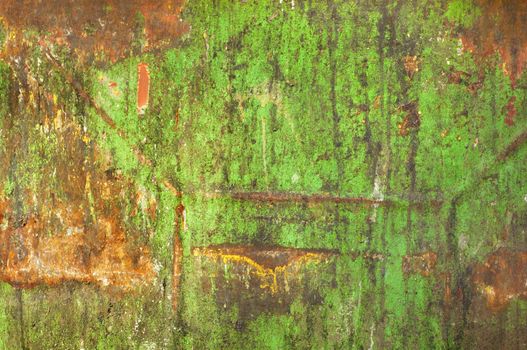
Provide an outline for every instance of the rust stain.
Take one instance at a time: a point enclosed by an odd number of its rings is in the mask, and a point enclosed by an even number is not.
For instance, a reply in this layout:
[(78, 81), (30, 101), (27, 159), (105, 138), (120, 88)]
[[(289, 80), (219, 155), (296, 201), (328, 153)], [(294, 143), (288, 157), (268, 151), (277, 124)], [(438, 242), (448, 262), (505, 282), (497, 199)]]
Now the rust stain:
[(505, 308), (509, 303), (511, 299), (518, 298), (527, 299), (527, 251), (516, 251), (506, 248), (501, 248), (488, 256), (484, 262), (475, 266), (472, 278), (472, 280), (477, 290), (486, 300), (488, 308), (493, 311), (499, 311)]
[(150, 75), (148, 69), (148, 65), (145, 63), (140, 63), (138, 66), (138, 76), (137, 99), (137, 108), (139, 115), (144, 114), (146, 109), (148, 106), (149, 99), (149, 95)]
[(476, 21), (472, 28), (464, 30), (462, 34), (462, 42), (464, 49), (473, 53), (480, 59), (494, 55), (497, 51), (501, 58), (504, 72), (510, 77), (513, 87), (516, 81), (521, 75), (527, 61), (527, 31), (524, 30), (525, 19), (527, 16), (527, 2), (523, 0), (475, 0), (475, 4), (481, 8), (482, 13)]
[(512, 96), (509, 100), (506, 106), (507, 113), (506, 114), (505, 120), (505, 124), (509, 126), (513, 126), (515, 122), (514, 120), (517, 113), (516, 107), (515, 106), (516, 96)]
[(451, 281), (451, 274), (447, 272), (448, 273), (442, 273), (440, 277), (444, 282), (443, 302), (445, 307), (450, 307), (452, 303), (452, 293), (450, 285)]
[(471, 81), (472, 76), (473, 75), (467, 72), (451, 69), (447, 76), (449, 83), (454, 84), (461, 84), (465, 86), (472, 95), (476, 94), (477, 91), (482, 88), (484, 76), (480, 73), (476, 81)]
[(411, 129), (419, 129), (421, 120), (419, 113), (416, 102), (410, 102), (400, 107), (403, 112), (405, 112), (405, 116), (402, 122), (398, 124), (399, 133), (401, 136), (405, 136), (409, 135)]
[(472, 76), (468, 73), (463, 71), (456, 70), (452, 70), (448, 75), (448, 82), (454, 84), (460, 84), (465, 81)]
[(517, 151), (526, 141), (527, 143), (527, 130), (524, 130), (524, 131), (514, 138), (514, 140), (499, 154), (497, 159), (500, 161), (504, 161)]
[(183, 252), (181, 240), (181, 234), (184, 228), (185, 223), (184, 221), (185, 209), (183, 205), (179, 204), (176, 208), (175, 224), (175, 228), (173, 240), (173, 258), (172, 291), (172, 302), (173, 310), (176, 311), (178, 306), (179, 298), (179, 289), (182, 271), (182, 262)]
[(197, 247), (192, 250), (193, 256), (203, 256), (215, 259), (220, 259), (224, 264), (231, 263), (247, 266), (251, 273), (260, 279), (260, 288), (269, 290), (273, 295), (279, 291), (278, 275), (287, 275), (288, 272), (293, 272), (299, 267), (308, 262), (318, 262), (325, 261), (336, 254), (335, 252), (327, 250), (311, 250), (277, 247), (272, 247), (260, 248), (252, 246), (218, 245), (220, 246), (202, 247)]
[(435, 268), (437, 261), (437, 254), (433, 252), (429, 251), (421, 254), (415, 255), (405, 256), (403, 257), (402, 268), (405, 275), (412, 274), (419, 274), (424, 277), (430, 276), (432, 272)]
[[(146, 246), (137, 246), (127, 240), (124, 230), (116, 219), (118, 213), (114, 211), (105, 216), (101, 214), (95, 222), (88, 226), (85, 217), (78, 206), (59, 203), (54, 208), (48, 208), (48, 213), (39, 216), (31, 215), (18, 222), (8, 205), (4, 203), (0, 217), (3, 223), (0, 229), (0, 279), (18, 287), (28, 288), (38, 285), (55, 285), (63, 282), (72, 281), (97, 284), (101, 287), (113, 287), (127, 292), (152, 281), (155, 276), (149, 250)], [(51, 226), (62, 231), (47, 234), (46, 230)], [(61, 224), (53, 224), (52, 218), (62, 220)]]
[(419, 61), (416, 55), (413, 56), (409, 55), (404, 57), (404, 67), (407, 74), (410, 79), (412, 79), (414, 75), (419, 69)]
[[(183, 1), (173, 0), (129, 0), (125, 1), (115, 0), (28, 0), (24, 1), (14, 0), (3, 0), (0, 4), (0, 15), (4, 20), (8, 29), (15, 33), (8, 47), (8, 51), (15, 54), (21, 49), (17, 47), (24, 30), (29, 29), (37, 30), (40, 34), (40, 42), (68, 47), (81, 62), (89, 60), (104, 62), (113, 62), (128, 56), (133, 52), (138, 53), (169, 47), (183, 34), (188, 31), (189, 26), (180, 20)], [(43, 12), (51, 15), (42, 16)]]
[(388, 202), (384, 200), (380, 200), (362, 197), (343, 197), (326, 194), (314, 194), (310, 195), (306, 194), (285, 192), (209, 192), (203, 194), (209, 198), (214, 198), (226, 196), (236, 200), (260, 202), (294, 202), (317, 203), (323, 203), (327, 202), (336, 203), (345, 203), (352, 204), (352, 203), (372, 205), (377, 204), (388, 204)]
[[(23, 127), (32, 128), (37, 125), (42, 134), (53, 134), (59, 141), (48, 150), (55, 160), (39, 168), (41, 181), (32, 190), (25, 188), (16, 189), (13, 199), (4, 199), (0, 204), (0, 279), (15, 286), (28, 288), (38, 285), (53, 285), (70, 281), (93, 284), (113, 290), (130, 291), (150, 283), (156, 277), (149, 248), (141, 241), (143, 233), (133, 227), (128, 219), (123, 203), (128, 203), (134, 184), (122, 176), (118, 170), (113, 169), (111, 155), (100, 150), (81, 126), (71, 121), (55, 95), (31, 87), (24, 92), (39, 104), (28, 104), (24, 113), (29, 117)], [(9, 164), (16, 155), (20, 140), (16, 133), (8, 132), (5, 141), (9, 151), (2, 155), (2, 162)], [(149, 215), (143, 205), (145, 215)]]

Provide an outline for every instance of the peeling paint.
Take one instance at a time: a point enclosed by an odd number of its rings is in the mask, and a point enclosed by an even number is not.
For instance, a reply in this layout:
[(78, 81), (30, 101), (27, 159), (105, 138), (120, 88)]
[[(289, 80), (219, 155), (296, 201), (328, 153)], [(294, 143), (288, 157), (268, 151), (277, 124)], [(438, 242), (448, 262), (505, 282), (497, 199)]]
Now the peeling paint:
[(137, 106), (138, 114), (143, 115), (145, 111), (148, 106), (149, 95), (150, 79), (150, 75), (148, 69), (148, 65), (144, 63), (140, 63), (138, 66), (138, 76), (137, 99)]

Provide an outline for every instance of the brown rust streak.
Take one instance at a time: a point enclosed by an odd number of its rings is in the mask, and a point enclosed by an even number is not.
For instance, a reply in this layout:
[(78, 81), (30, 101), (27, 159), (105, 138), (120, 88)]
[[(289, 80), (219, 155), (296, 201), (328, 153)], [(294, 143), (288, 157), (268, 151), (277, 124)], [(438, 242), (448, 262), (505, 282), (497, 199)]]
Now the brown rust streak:
[(517, 136), (498, 156), (498, 161), (504, 161), (513, 154), (526, 142), (527, 142), (527, 130), (525, 130)]
[(418, 109), (417, 102), (413, 101), (401, 106), (399, 109), (405, 113), (405, 116), (402, 122), (398, 124), (399, 134), (402, 136), (408, 136), (410, 133), (410, 129), (415, 129), (420, 127), (421, 120)]
[(319, 204), (327, 203), (346, 204), (353, 204), (371, 206), (390, 206), (397, 205), (401, 203), (408, 203), (408, 205), (420, 208), (424, 207), (424, 204), (429, 204), (435, 207), (442, 205), (443, 199), (430, 199), (423, 196), (413, 196), (412, 198), (390, 199), (377, 199), (365, 197), (349, 197), (337, 196), (324, 193), (320, 194), (307, 194), (287, 192), (253, 192), (223, 191), (207, 192), (195, 191), (189, 189), (184, 191), (185, 194), (191, 196), (201, 196), (212, 199), (219, 198), (230, 198), (234, 200), (256, 202), (281, 203), (296, 203)]
[(472, 280), (477, 290), (486, 300), (488, 308), (493, 311), (499, 311), (505, 308), (513, 298), (518, 298), (527, 299), (527, 251), (516, 251), (506, 248), (501, 248), (488, 256), (484, 262), (475, 266), (473, 271)]
[(182, 271), (182, 263), (183, 251), (181, 241), (181, 235), (185, 225), (184, 220), (184, 213), (185, 207), (181, 204), (179, 204), (176, 209), (175, 223), (175, 227), (173, 239), (173, 263), (172, 286), (172, 302), (173, 310), (176, 311), (178, 306), (179, 299), (180, 289), (179, 289)]
[(517, 111), (515, 105), (516, 100), (516, 96), (512, 96), (509, 100), (507, 104), (504, 108), (507, 112), (506, 114), (505, 121), (506, 125), (511, 126), (515, 125), (515, 117), (517, 113)]
[(409, 55), (404, 57), (404, 67), (407, 74), (410, 79), (412, 79), (415, 73), (419, 71), (419, 67), (420, 61), (415, 55), (413, 56)]
[(295, 202), (318, 203), (330, 202), (335, 203), (361, 203), (370, 205), (379, 204), (387, 204), (387, 201), (381, 200), (371, 199), (363, 197), (343, 197), (321, 194), (314, 194), (310, 195), (297, 193), (273, 192), (219, 192), (206, 193), (205, 196), (211, 198), (227, 196), (233, 199), (238, 200), (261, 202)]

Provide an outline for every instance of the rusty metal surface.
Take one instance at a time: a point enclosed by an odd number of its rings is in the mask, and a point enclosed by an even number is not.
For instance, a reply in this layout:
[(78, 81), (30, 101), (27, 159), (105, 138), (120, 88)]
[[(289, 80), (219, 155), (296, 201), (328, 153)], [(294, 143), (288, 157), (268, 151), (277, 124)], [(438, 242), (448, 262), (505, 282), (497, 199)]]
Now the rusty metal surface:
[(350, 2), (272, 1), (29, 0), (0, 2), (0, 282), (0, 348), (265, 348), (525, 348), (527, 286), (525, 163), (526, 123), (527, 5), (526, 1), (483, 0)]

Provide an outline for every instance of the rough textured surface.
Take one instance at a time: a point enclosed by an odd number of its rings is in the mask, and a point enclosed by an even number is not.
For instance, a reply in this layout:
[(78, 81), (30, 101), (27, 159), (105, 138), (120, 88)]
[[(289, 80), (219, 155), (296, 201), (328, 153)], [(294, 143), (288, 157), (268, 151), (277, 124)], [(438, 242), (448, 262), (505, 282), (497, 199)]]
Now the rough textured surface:
[(527, 345), (526, 263), (527, 259), (527, 106), (525, 2), (472, 0), (356, 1), (261, 0), (237, 1), (1, 1), (0, 6), (0, 294), (0, 349), (243, 349), (377, 349), (426, 349), (430, 348), (521, 349)]

